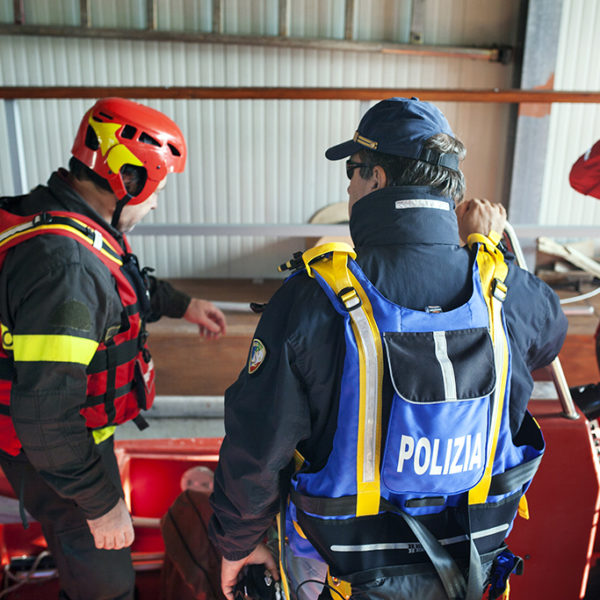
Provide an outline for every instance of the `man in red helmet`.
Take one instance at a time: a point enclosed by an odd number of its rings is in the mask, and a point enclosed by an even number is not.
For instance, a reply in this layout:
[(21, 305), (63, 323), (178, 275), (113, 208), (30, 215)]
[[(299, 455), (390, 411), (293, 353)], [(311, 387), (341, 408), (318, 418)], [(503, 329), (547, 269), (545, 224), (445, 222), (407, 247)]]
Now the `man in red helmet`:
[[(571, 168), (569, 175), (569, 182), (572, 188), (585, 195), (600, 199), (600, 139), (594, 145), (578, 158)], [(592, 420), (600, 417), (600, 382), (570, 387), (572, 398), (588, 419)], [(600, 367), (600, 323), (595, 334), (596, 358)]]
[(124, 498), (111, 437), (116, 426), (130, 419), (145, 427), (139, 410), (149, 408), (154, 398), (154, 368), (146, 344), (145, 323), (165, 316), (182, 317), (199, 325), (201, 334), (215, 338), (225, 333), (225, 316), (210, 302), (187, 296), (141, 270), (123, 233), (130, 230), (152, 209), (169, 173), (183, 171), (186, 157), (185, 139), (175, 123), (158, 111), (121, 98), (100, 99), (84, 116), (73, 146), (69, 169), (56, 171), (45, 186), (39, 186), (27, 195), (0, 199), (0, 315), (2, 334), (0, 353), (0, 463), (22, 505), (40, 523), (59, 571), (62, 598), (81, 600), (134, 598), (134, 577), (129, 548), (135, 535)]

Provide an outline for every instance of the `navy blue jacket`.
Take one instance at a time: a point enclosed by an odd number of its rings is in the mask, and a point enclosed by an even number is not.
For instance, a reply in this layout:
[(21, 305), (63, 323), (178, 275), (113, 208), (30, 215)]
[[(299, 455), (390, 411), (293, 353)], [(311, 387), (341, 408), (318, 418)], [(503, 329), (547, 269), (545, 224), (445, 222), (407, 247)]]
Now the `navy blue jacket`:
[[(215, 513), (210, 525), (210, 537), (225, 557), (231, 560), (243, 558), (257, 545), (279, 508), (279, 479), (289, 477), (290, 462), (296, 447), (316, 471), (323, 466), (330, 452), (337, 421), (340, 382), (344, 356), (343, 322), (317, 283), (302, 272), (287, 281), (270, 300), (255, 332), (266, 348), (266, 359), (252, 375), (245, 366), (236, 382), (225, 393), (225, 436), (215, 477), (215, 490), (211, 500)], [(395, 303), (422, 311), (428, 306), (441, 306), (443, 310), (450, 310), (466, 302), (472, 293), (471, 275), (472, 253), (459, 245), (458, 230), (452, 202), (425, 187), (392, 187), (376, 191), (359, 200), (352, 209), (350, 229), (360, 267), (382, 294)], [(513, 436), (518, 432), (533, 386), (530, 371), (549, 364), (560, 351), (567, 329), (567, 322), (554, 292), (539, 279), (509, 262), (508, 295), (504, 305), (512, 352), (512, 371), (510, 405), (510, 423)], [(448, 210), (429, 208), (397, 209), (396, 201), (413, 198), (443, 200), (448, 203)], [(391, 395), (385, 391), (390, 380), (386, 377), (383, 396), (383, 424)]]

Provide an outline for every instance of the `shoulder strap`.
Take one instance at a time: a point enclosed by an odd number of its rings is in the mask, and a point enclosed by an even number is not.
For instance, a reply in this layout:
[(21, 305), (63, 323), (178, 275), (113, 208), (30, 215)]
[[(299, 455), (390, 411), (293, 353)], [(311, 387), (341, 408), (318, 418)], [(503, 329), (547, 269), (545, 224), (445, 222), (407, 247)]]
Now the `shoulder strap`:
[(359, 354), (359, 430), (357, 434), (356, 482), (357, 488), (356, 516), (373, 515), (379, 513), (381, 500), (380, 479), (381, 413), (382, 408), (381, 395), (383, 376), (383, 352), (380, 334), (373, 313), (371, 303), (365, 291), (348, 266), (348, 257), (355, 258), (356, 254), (350, 246), (344, 243), (330, 243), (312, 249), (304, 253), (302, 257), (309, 277), (320, 277), (321, 285), (325, 284), (332, 290), (348, 313)]
[(499, 435), (507, 384), (509, 361), (508, 342), (502, 318), (502, 304), (506, 297), (508, 291), (505, 282), (508, 269), (502, 253), (497, 246), (500, 237), (496, 234), (491, 239), (479, 234), (471, 234), (468, 239), (468, 244), (470, 248), (477, 244), (476, 255), (484, 297), (489, 315), (490, 331), (494, 347), (494, 358), (497, 381), (495, 390), (491, 400), (490, 422), (491, 442), (488, 447), (488, 452), (484, 474), (480, 482), (469, 491), (469, 504), (480, 504), (486, 501), (490, 488), (492, 476), (492, 469)]
[(115, 276), (123, 263), (122, 258), (123, 252), (118, 243), (111, 235), (92, 221), (81, 215), (65, 212), (51, 211), (13, 219), (11, 225), (0, 232), (0, 266), (7, 251), (18, 244), (38, 235), (46, 234), (63, 235), (71, 238), (82, 244), (99, 257)]

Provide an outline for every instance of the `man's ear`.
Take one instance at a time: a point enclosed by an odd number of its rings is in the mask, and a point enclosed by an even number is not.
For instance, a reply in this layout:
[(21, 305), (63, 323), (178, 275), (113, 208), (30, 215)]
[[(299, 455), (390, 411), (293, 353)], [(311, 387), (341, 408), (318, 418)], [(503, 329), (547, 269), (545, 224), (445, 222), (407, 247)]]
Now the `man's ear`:
[(384, 169), (379, 165), (373, 166), (373, 180), (374, 178), (373, 187), (376, 188), (381, 188), (386, 187), (387, 183), (387, 177)]

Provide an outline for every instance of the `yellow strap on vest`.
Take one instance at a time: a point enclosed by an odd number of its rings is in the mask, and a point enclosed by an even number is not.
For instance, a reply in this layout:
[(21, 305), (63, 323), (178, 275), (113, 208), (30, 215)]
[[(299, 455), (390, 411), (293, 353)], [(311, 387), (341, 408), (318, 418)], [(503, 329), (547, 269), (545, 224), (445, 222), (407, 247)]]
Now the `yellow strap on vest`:
[[(492, 397), (493, 401), (491, 413), (490, 426), (491, 437), (488, 446), (488, 453), (483, 477), (477, 485), (469, 491), (469, 504), (480, 504), (486, 502), (491, 482), (493, 465), (498, 441), (506, 389), (508, 370), (508, 344), (502, 321), (502, 301), (506, 295), (506, 287), (504, 283), (508, 270), (503, 254), (497, 247), (493, 240), (480, 234), (470, 234), (467, 242), (470, 248), (475, 243), (479, 244), (477, 259), (484, 298), (488, 309), (490, 324), (490, 330), (494, 347), (494, 358), (496, 370), (496, 386)], [(497, 233), (494, 239), (499, 239)]]
[(289, 584), (287, 577), (286, 566), (284, 563), (283, 558), (285, 554), (284, 544), (286, 544), (288, 540), (283, 538), (282, 534), (283, 530), (282, 525), (282, 518), (286, 517), (281, 512), (277, 514), (276, 519), (278, 532), (279, 552), (279, 570), (281, 578), (281, 583), (286, 599), (291, 599)]
[[(342, 596), (345, 600), (349, 600), (352, 594), (351, 584), (348, 582), (332, 576), (331, 575), (328, 568), (327, 575), (327, 584)], [(330, 594), (333, 599), (339, 600), (339, 596), (335, 593), (331, 593), (330, 589)]]
[(526, 495), (523, 495), (520, 499), (518, 507), (518, 515), (526, 520), (529, 520), (530, 516), (527, 499), (526, 500)]
[(510, 594), (510, 585), (509, 580), (508, 578), (506, 582), (506, 586), (505, 590), (498, 600), (509, 600)]
[(317, 272), (340, 298), (348, 309), (359, 354), (359, 420), (357, 436), (357, 501), (356, 516), (361, 516), (378, 514), (381, 499), (380, 480), (381, 410), (381, 392), (383, 376), (383, 353), (381, 336), (374, 318), (371, 304), (367, 295), (348, 267), (347, 256), (356, 257), (352, 248), (344, 243), (334, 242), (311, 249), (302, 255), (309, 276), (314, 277), (313, 271)]

